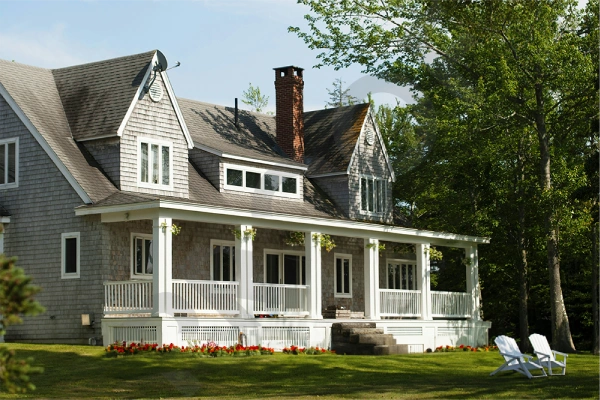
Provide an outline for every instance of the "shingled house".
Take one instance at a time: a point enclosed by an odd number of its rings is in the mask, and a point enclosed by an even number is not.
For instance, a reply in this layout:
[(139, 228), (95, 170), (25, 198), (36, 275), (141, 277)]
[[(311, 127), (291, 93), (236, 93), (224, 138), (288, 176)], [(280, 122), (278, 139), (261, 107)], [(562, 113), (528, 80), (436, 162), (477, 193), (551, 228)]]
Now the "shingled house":
[[(176, 97), (165, 70), (166, 58), (157, 50), (89, 64), (51, 70), (0, 60), (0, 202), (4, 231), (0, 236), (0, 250), (18, 258), (18, 264), (44, 289), (37, 297), (48, 311), (8, 330), (6, 340), (71, 343), (134, 341), (183, 344), (195, 340), (232, 344), (243, 331), (248, 341), (278, 348), (291, 345), (329, 345), (331, 326), (341, 314), (325, 310), (333, 308), (350, 310), (345, 316), (372, 322), (417, 352), (440, 345), (461, 343), (475, 345), (485, 343), (490, 324), (480, 319), (477, 248), (486, 238), (411, 229), (393, 225), (391, 188), (395, 177), (383, 141), (368, 104), (303, 112), (303, 69), (292, 66), (275, 68), (276, 117)], [(429, 247), (433, 245), (464, 248), (467, 261), (465, 292), (437, 292), (430, 289)], [(412, 247), (415, 251), (394, 252)]]

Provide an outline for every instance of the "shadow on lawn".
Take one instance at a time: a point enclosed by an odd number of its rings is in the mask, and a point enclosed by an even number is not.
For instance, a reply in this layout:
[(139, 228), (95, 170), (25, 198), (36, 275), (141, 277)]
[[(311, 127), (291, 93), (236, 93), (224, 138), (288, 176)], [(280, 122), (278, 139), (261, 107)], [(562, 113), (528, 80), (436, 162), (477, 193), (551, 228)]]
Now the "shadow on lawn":
[[(286, 356), (282, 355), (249, 357), (202, 358), (189, 354), (148, 354), (116, 358), (105, 358), (101, 349), (76, 345), (78, 351), (69, 351), (67, 346), (61, 346), (62, 351), (30, 350), (16, 350), (20, 357), (35, 357), (34, 365), (45, 367), (45, 373), (32, 378), (38, 388), (30, 397), (84, 398), (89, 397), (126, 397), (130, 398), (149, 397), (257, 397), (344, 396), (356, 398), (372, 398), (374, 393), (383, 397), (407, 398), (598, 398), (598, 361), (591, 356), (569, 357), (568, 375), (529, 380), (517, 373), (502, 373), (491, 378), (488, 374), (500, 365), (502, 359), (496, 354), (475, 354), (471, 355), (437, 354), (380, 357), (362, 356)], [(91, 349), (82, 353), (81, 349)]]

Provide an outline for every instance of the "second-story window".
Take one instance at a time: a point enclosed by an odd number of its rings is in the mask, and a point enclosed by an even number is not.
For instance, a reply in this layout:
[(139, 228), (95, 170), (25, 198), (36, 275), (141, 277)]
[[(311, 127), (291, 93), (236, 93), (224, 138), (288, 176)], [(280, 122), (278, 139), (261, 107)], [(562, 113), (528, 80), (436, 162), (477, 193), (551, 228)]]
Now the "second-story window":
[(301, 176), (279, 171), (267, 170), (237, 165), (224, 164), (225, 174), (225, 183), (224, 188), (230, 190), (250, 192), (259, 194), (300, 198), (299, 184), (301, 181)]
[(360, 181), (361, 193), (361, 211), (375, 213), (383, 213), (386, 207), (386, 203), (387, 181), (383, 179), (371, 177), (361, 177)]
[(138, 139), (139, 163), (139, 185), (145, 187), (153, 187), (157, 188), (166, 187), (170, 187), (172, 183), (172, 144), (167, 142), (158, 141), (141, 138)]

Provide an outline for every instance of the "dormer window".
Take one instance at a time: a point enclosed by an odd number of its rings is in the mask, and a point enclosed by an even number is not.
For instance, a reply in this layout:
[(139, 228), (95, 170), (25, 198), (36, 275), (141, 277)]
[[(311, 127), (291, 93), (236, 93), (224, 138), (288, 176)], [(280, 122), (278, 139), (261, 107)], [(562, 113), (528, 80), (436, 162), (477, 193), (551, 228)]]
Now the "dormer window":
[(361, 198), (361, 211), (367, 213), (383, 213), (386, 207), (387, 181), (384, 179), (366, 176), (362, 176), (360, 180)]
[(172, 187), (172, 143), (142, 138), (138, 138), (138, 149), (139, 173), (138, 186), (151, 188), (168, 189)]
[(225, 176), (225, 180), (224, 189), (254, 193), (258, 194), (276, 196), (298, 198), (300, 197), (299, 183), (301, 182), (301, 175), (277, 171), (230, 164), (224, 164)]

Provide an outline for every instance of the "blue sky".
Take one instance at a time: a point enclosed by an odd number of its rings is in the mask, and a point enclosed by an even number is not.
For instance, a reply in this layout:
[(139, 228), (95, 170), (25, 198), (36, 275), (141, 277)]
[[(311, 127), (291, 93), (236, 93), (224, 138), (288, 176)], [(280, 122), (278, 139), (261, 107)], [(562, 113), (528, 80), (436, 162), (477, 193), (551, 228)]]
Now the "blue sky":
[(57, 68), (159, 49), (165, 54), (171, 67), (179, 60), (181, 66), (167, 72), (177, 96), (223, 105), (233, 105), (235, 97), (241, 98), (250, 82), (269, 97), (269, 110), (275, 110), (274, 67), (293, 65), (305, 68), (305, 110), (323, 109), (328, 97), (327, 90), (336, 78), (341, 78), (357, 97), (362, 97), (369, 91), (383, 93), (375, 96), (377, 102), (393, 102), (394, 96), (383, 92), (390, 92), (408, 99), (407, 90), (379, 83), (364, 76), (359, 66), (338, 71), (330, 67), (315, 69), (317, 51), (311, 51), (296, 35), (286, 32), (289, 25), (305, 27), (303, 16), (309, 9), (291, 0), (109, 1), (43, 1), (24, 0), (18, 1), (0, 1), (0, 58), (46, 68)]

